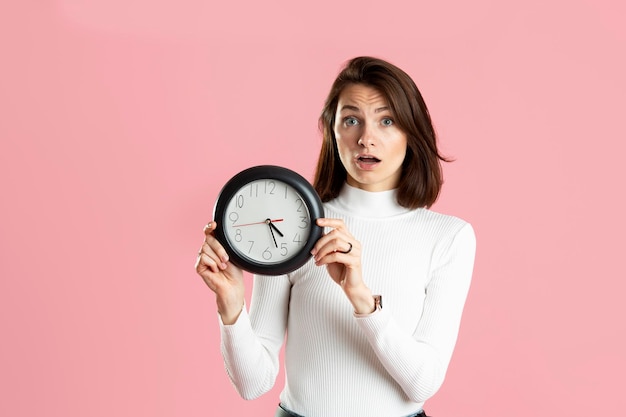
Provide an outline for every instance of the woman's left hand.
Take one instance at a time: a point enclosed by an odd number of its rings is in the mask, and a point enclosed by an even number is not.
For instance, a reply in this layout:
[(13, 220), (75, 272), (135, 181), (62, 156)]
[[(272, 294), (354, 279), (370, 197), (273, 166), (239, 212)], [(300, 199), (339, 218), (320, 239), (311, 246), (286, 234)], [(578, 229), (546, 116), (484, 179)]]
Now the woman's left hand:
[(316, 221), (319, 226), (333, 229), (321, 237), (315, 245), (312, 252), (317, 266), (325, 265), (329, 274), (336, 283), (340, 285), (355, 308), (356, 313), (371, 312), (374, 302), (370, 291), (363, 281), (361, 263), (361, 244), (348, 231), (344, 222), (340, 219), (321, 218)]

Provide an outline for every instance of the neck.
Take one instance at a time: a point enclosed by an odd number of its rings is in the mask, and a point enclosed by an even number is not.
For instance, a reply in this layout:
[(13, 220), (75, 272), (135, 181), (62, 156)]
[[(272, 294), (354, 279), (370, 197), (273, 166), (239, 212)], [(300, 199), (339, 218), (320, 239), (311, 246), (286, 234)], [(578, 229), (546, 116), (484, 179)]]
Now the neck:
[(397, 202), (397, 189), (375, 192), (366, 191), (352, 186), (345, 183), (338, 197), (331, 202), (334, 206), (355, 216), (371, 218), (379, 218), (388, 217), (405, 213), (411, 210), (401, 206)]

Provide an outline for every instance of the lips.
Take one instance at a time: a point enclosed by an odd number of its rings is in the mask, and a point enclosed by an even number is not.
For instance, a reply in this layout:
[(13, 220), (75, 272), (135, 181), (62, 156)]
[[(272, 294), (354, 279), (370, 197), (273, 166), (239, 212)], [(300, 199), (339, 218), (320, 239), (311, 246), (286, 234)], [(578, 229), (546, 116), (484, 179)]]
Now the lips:
[(365, 155), (358, 155), (356, 158), (356, 165), (360, 170), (367, 171), (373, 171), (377, 167), (381, 160), (376, 157), (372, 155), (367, 154)]

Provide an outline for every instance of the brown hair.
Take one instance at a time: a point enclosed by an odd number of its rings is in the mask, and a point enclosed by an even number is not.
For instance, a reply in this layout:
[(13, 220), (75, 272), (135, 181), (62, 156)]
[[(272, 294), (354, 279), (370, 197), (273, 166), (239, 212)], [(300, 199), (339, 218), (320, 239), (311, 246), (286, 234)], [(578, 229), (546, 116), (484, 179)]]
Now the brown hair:
[(437, 147), (436, 136), (427, 107), (415, 83), (403, 70), (383, 60), (370, 57), (358, 57), (349, 61), (333, 83), (319, 119), (319, 125), (323, 138), (314, 181), (314, 187), (324, 202), (335, 198), (339, 193), (346, 179), (347, 173), (339, 158), (334, 132), (335, 115), (340, 94), (346, 86), (353, 84), (362, 84), (376, 89), (382, 93), (387, 100), (398, 127), (407, 135), (407, 150), (398, 187), (397, 203), (408, 208), (430, 207), (438, 198), (443, 181), (441, 161), (450, 161), (439, 154)]

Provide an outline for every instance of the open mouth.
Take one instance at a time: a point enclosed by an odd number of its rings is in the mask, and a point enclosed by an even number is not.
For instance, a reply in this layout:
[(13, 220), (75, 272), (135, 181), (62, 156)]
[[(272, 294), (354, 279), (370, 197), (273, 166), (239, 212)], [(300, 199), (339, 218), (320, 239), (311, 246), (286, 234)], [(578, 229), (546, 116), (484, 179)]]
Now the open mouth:
[(365, 156), (359, 156), (357, 159), (359, 162), (367, 164), (372, 164), (380, 162), (380, 159), (377, 158), (373, 156), (363, 155)]

